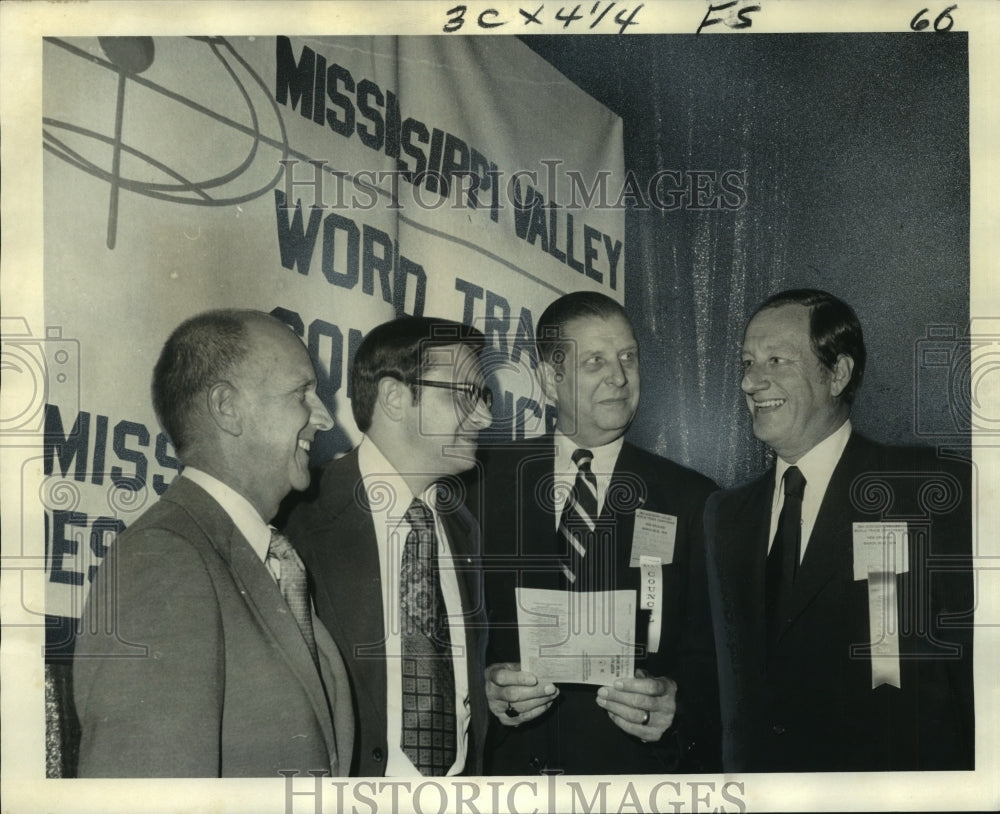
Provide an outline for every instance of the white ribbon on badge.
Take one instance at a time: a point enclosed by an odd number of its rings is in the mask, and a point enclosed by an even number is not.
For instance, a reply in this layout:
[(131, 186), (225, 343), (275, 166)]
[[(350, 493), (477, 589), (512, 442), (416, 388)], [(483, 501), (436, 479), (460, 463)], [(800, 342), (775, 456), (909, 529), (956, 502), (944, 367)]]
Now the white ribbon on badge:
[(650, 611), (647, 642), (647, 653), (653, 653), (658, 652), (661, 635), (662, 621), (663, 587), (661, 562), (660, 558), (643, 555), (640, 559), (640, 607)]
[(867, 579), (872, 673), (872, 690), (884, 684), (901, 688), (897, 585), (896, 574), (908, 572), (908, 532), (906, 523), (856, 522), (853, 526), (854, 548), (854, 580)]
[(897, 607), (896, 576), (894, 572), (878, 571), (872, 570), (867, 574), (871, 644), (872, 689), (887, 684), (901, 689)]

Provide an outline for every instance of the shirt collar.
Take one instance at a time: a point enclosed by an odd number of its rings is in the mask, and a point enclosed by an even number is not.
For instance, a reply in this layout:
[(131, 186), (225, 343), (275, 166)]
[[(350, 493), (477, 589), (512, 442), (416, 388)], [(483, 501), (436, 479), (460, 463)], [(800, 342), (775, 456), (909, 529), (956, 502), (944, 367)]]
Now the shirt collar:
[[(805, 479), (807, 487), (812, 486), (815, 493), (824, 494), (833, 472), (842, 455), (852, 431), (851, 421), (847, 419), (838, 429), (807, 452), (794, 464), (801, 472)], [(785, 471), (792, 465), (779, 457), (776, 459), (775, 484), (781, 484)], [(776, 486), (775, 493), (776, 502), (782, 490)]]
[(187, 465), (183, 471), (183, 476), (200, 486), (220, 505), (263, 562), (267, 557), (271, 536), (271, 528), (263, 519), (255, 507), (242, 495), (215, 477), (203, 471)]
[(554, 434), (554, 440), (556, 452), (556, 469), (576, 470), (577, 466), (572, 460), (572, 453), (577, 449), (584, 448), (590, 450), (594, 456), (591, 466), (592, 472), (611, 473), (624, 443), (624, 437), (620, 436), (610, 443), (597, 447), (581, 447), (566, 435), (557, 430)]

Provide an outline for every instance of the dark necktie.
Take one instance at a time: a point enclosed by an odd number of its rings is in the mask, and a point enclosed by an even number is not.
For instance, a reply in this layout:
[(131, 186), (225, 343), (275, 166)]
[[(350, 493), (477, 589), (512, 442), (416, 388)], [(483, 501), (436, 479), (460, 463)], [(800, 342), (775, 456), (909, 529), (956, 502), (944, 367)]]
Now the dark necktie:
[(784, 500), (773, 545), (767, 559), (766, 576), (766, 597), (769, 638), (773, 641), (777, 635), (796, 576), (800, 559), (801, 543), (802, 503), (806, 481), (800, 470), (795, 466), (789, 466), (783, 477)]
[(400, 571), (400, 613), (402, 664), (402, 702), (403, 708), (401, 748), (422, 775), (444, 776), (454, 763), (456, 754), (455, 684), (447, 613), (440, 584), (434, 518), (428, 506), (415, 498), (404, 516), (411, 528), (406, 538)]
[(288, 539), (273, 529), (267, 559), (276, 559), (279, 565), (280, 577), (278, 581), (279, 588), (301, 632), (315, 664), (319, 666), (318, 654), (313, 630), (310, 599), (308, 594), (306, 572)]
[(598, 514), (597, 481), (591, 467), (593, 453), (586, 449), (576, 449), (571, 458), (578, 469), (573, 488), (561, 515), (558, 532), (562, 542), (569, 552), (568, 563), (563, 566), (565, 577), (576, 590), (585, 590), (594, 587), (602, 581), (594, 571), (598, 564), (592, 551)]

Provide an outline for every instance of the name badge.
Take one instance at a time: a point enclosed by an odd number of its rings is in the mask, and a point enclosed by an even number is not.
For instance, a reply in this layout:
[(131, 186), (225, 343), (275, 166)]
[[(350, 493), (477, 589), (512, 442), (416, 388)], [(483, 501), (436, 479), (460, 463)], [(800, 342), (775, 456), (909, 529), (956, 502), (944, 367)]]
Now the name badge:
[(854, 553), (853, 568), (855, 580), (867, 580), (871, 653), (872, 689), (885, 684), (901, 688), (898, 629), (898, 604), (895, 575), (908, 572), (908, 533), (906, 523), (863, 522), (853, 524), (853, 545)]
[(640, 508), (636, 510), (629, 567), (639, 567), (642, 556), (658, 559), (661, 564), (672, 564), (677, 527), (677, 517)]
[(853, 527), (853, 571), (855, 580), (867, 579), (870, 571), (898, 574), (908, 572), (908, 558), (909, 542), (906, 522), (854, 522)]

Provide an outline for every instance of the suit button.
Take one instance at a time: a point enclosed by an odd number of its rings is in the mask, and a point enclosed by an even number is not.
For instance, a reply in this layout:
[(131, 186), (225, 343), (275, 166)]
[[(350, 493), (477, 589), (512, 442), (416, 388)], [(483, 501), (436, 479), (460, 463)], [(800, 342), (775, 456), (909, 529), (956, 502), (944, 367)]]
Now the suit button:
[(528, 763), (531, 768), (536, 771), (540, 770), (542, 766), (542, 762), (540, 758), (536, 757), (533, 757), (529, 759)]
[(372, 750), (372, 757), (375, 762), (381, 763), (384, 758), (384, 753), (382, 747), (377, 747)]
[(773, 733), (780, 736), (786, 732), (786, 727), (780, 724), (773, 724), (772, 729)]

